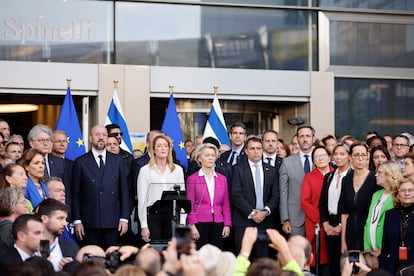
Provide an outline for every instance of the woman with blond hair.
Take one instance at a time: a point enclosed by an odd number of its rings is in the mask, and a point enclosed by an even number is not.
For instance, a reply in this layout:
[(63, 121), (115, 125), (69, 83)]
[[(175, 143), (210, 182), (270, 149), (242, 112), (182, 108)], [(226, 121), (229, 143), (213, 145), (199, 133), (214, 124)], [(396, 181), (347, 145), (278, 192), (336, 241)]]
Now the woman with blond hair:
[(161, 239), (170, 239), (172, 231), (171, 226), (171, 215), (159, 214), (147, 214), (147, 208), (151, 206), (157, 201), (161, 199), (163, 191), (174, 191), (174, 186), (179, 185), (181, 190), (185, 190), (183, 169), (180, 166), (173, 163), (172, 150), (172, 143), (170, 138), (164, 135), (160, 135), (154, 138), (150, 147), (150, 160), (148, 164), (142, 167), (139, 173), (137, 181), (138, 209), (138, 214), (141, 225), (141, 236), (144, 241), (148, 242), (152, 239), (158, 240)]
[(368, 215), (364, 230), (364, 250), (372, 253), (376, 258), (381, 254), (381, 250), (383, 233), (385, 214), (385, 212), (393, 208), (393, 200), (391, 194), (396, 188), (397, 184), (402, 177), (399, 167), (394, 161), (387, 161), (379, 165), (375, 174), (377, 183), (384, 188), (374, 193), (372, 197)]

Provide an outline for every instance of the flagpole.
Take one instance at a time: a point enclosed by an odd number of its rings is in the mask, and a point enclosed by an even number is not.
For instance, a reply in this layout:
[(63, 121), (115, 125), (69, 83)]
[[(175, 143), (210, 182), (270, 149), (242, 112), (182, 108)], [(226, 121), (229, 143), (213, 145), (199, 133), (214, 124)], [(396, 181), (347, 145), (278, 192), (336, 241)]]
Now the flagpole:
[(119, 81), (117, 80), (115, 80), (113, 81), (114, 85), (114, 89), (117, 90), (118, 85)]
[(67, 82), (67, 87), (70, 88), (71, 82), (72, 79), (67, 78), (66, 80)]
[(218, 86), (216, 84), (214, 87), (213, 85), (214, 92), (214, 96), (217, 97), (218, 90)]
[(173, 85), (169, 85), (169, 91), (170, 95), (173, 94), (173, 90), (174, 86)]

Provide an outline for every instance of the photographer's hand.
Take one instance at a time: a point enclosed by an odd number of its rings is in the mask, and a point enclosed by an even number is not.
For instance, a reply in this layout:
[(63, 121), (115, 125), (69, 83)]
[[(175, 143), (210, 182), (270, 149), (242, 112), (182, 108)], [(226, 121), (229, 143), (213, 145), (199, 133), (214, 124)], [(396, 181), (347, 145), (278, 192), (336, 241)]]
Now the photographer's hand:
[(273, 248), (279, 252), (278, 257), (280, 260), (283, 266), (285, 266), (289, 261), (293, 259), (292, 255), (291, 254), (286, 240), (277, 230), (273, 229), (266, 229), (266, 232), (271, 242), (269, 246)]
[(128, 245), (127, 245), (119, 247), (120, 246), (112, 246), (108, 248), (105, 252), (106, 256), (107, 255), (115, 251), (118, 251), (120, 254), (120, 260), (123, 261), (124, 261), (128, 258), (133, 255), (135, 255), (138, 253), (139, 249), (136, 247)]
[(64, 257), (59, 261), (58, 268), (59, 266), (59, 271), (62, 271), (63, 266), (66, 264), (74, 261), (72, 257)]
[(162, 251), (165, 261), (162, 267), (162, 270), (166, 272), (174, 275), (181, 269), (181, 264), (179, 260), (178, 261), (177, 246), (177, 241), (175, 237), (173, 237), (168, 243), (167, 249), (163, 251)]
[(255, 227), (246, 227), (243, 237), (242, 242), (240, 253), (240, 255), (248, 259), (251, 253), (253, 246), (257, 239), (258, 229)]

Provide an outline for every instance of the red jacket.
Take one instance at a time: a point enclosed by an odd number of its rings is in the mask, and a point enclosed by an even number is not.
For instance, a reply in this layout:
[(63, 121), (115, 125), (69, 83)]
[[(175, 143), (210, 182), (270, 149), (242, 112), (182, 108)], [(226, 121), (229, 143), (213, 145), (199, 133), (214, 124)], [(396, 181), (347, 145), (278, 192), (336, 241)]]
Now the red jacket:
[(318, 223), (320, 224), (320, 264), (324, 264), (328, 262), (328, 255), (326, 247), (325, 236), (320, 220), (319, 205), (319, 200), (323, 184), (324, 176), (316, 167), (314, 170), (305, 175), (302, 183), (301, 198), (301, 207), (305, 214), (305, 225), (306, 237), (312, 245), (312, 252), (314, 257), (311, 266), (316, 266), (316, 254), (315, 231), (315, 224)]

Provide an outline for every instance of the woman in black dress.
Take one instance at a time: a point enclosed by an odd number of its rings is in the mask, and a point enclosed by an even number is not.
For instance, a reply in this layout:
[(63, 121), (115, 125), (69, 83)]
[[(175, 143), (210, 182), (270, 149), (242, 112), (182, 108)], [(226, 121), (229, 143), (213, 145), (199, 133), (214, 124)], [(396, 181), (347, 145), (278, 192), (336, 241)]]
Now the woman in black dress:
[(357, 142), (352, 144), (350, 148), (351, 158), (354, 170), (351, 173), (351, 177), (343, 179), (340, 203), (342, 229), (341, 238), (341, 252), (343, 253), (349, 250), (364, 250), (363, 233), (364, 235), (364, 227), (368, 213), (371, 200), (373, 193), (382, 188), (376, 184), (375, 174), (368, 169), (369, 154), (367, 145), (360, 142)]

